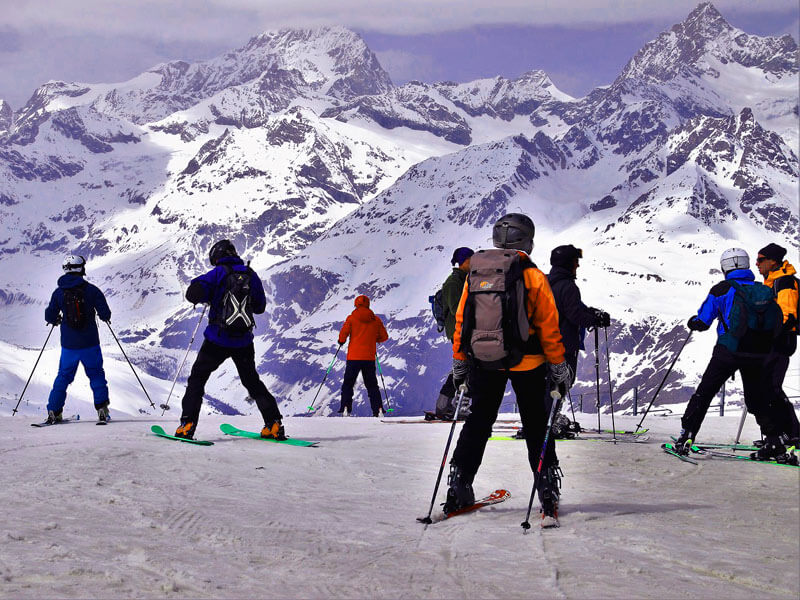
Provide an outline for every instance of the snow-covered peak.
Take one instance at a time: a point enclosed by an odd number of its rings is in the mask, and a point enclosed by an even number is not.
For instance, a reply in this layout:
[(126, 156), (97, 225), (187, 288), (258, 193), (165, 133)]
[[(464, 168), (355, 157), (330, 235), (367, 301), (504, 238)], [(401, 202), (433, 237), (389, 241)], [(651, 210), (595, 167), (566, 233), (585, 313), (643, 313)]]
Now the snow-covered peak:
[(710, 2), (700, 4), (684, 21), (675, 25), (644, 46), (631, 60), (616, 81), (632, 78), (641, 78), (659, 82), (666, 82), (687, 71), (702, 73), (714, 70), (708, 59), (712, 58), (724, 64), (737, 63), (745, 67), (754, 67), (779, 76), (789, 73), (796, 73), (795, 55), (798, 46), (791, 36), (786, 35), (780, 38), (749, 35), (731, 26)]
[(4, 99), (0, 99), (0, 135), (2, 135), (10, 128), (13, 117), (13, 111), (8, 103)]

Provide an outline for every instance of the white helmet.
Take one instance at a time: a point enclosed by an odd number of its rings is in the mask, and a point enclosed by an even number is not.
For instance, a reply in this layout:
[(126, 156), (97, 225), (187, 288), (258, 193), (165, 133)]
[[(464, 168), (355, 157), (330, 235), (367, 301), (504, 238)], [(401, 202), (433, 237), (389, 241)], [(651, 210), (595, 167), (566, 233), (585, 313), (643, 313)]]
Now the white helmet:
[(720, 264), (722, 271), (726, 274), (732, 270), (749, 268), (750, 263), (748, 255), (746, 251), (740, 248), (731, 248), (724, 251), (720, 260)]
[(65, 273), (70, 273), (85, 274), (85, 269), (86, 261), (84, 257), (79, 255), (67, 255), (63, 261), (62, 268)]

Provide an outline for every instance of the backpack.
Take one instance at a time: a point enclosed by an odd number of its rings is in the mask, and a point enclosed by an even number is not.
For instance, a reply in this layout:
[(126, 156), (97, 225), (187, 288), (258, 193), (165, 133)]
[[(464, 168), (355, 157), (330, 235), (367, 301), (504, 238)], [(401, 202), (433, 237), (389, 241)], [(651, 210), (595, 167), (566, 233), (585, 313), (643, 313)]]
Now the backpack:
[(250, 283), (252, 271), (248, 265), (246, 271), (236, 271), (229, 265), (223, 265), (227, 273), (222, 282), (222, 299), (220, 308), (217, 312), (215, 323), (231, 337), (240, 337), (252, 331), (255, 325), (253, 313)]
[(529, 336), (530, 325), (526, 307), (527, 291), (524, 284), (524, 270), (536, 267), (530, 260), (523, 260), (515, 250), (502, 249), (479, 250), (472, 256), (468, 276), (468, 293), (464, 308), (460, 350), (468, 355), (480, 369), (508, 369), (520, 363), (525, 354), (539, 354), (543, 352), (540, 341), (534, 336)]
[(723, 328), (725, 332), (719, 339), (719, 343), (725, 346), (732, 352), (742, 356), (765, 355), (771, 353), (776, 338), (782, 326), (782, 312), (775, 299), (773, 290), (766, 286), (757, 282), (751, 285), (742, 285), (734, 281), (729, 281), (735, 291), (727, 323), (722, 319)]
[(62, 290), (64, 305), (62, 311), (64, 316), (63, 320), (69, 327), (79, 330), (84, 328), (88, 325), (90, 316), (90, 309), (85, 298), (86, 281), (79, 286)]
[(434, 295), (428, 298), (431, 305), (431, 310), (437, 327), (437, 331), (440, 333), (445, 330), (446, 309), (443, 302), (443, 289), (440, 288)]

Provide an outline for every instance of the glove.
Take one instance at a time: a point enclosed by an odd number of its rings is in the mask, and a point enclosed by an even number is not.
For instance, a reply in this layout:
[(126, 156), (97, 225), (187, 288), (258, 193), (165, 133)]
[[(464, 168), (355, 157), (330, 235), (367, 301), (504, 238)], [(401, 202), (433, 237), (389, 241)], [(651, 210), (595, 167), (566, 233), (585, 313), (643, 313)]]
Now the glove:
[(701, 320), (696, 317), (697, 316), (692, 316), (687, 323), (687, 327), (692, 331), (704, 331), (709, 329), (709, 325), (708, 325)]
[(62, 322), (62, 317), (59, 313), (59, 315), (57, 315), (53, 322), (49, 323), (50, 324), (54, 326), (59, 326)]
[(593, 311), (595, 319), (594, 326), (601, 328), (610, 327), (610, 316), (608, 313), (596, 308), (590, 309)]
[(550, 377), (552, 382), (558, 386), (563, 383), (565, 389), (571, 387), (574, 380), (574, 374), (571, 368), (565, 360), (564, 362), (557, 364), (550, 364)]
[(458, 389), (462, 383), (466, 381), (469, 370), (469, 365), (467, 361), (454, 358), (452, 366), (453, 380), (454, 386)]

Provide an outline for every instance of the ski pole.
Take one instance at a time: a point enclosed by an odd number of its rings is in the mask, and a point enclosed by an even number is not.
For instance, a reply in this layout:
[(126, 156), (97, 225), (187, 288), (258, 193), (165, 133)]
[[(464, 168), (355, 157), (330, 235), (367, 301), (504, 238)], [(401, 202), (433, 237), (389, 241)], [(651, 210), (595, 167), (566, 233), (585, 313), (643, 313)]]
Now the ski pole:
[(386, 401), (388, 412), (392, 412), (395, 410), (391, 407), (386, 389), (385, 382), (382, 372), (381, 366), (376, 353), (376, 362), (377, 366), (381, 379), (384, 391), (384, 395), (386, 399)]
[(342, 346), (340, 343), (334, 355), (322, 381), (312, 402), (307, 409), (308, 411), (312, 411), (317, 398), (328, 375), (332, 368), (340, 350)]
[(689, 330), (689, 332), (668, 369), (652, 398), (635, 430), (635, 433), (639, 431), (644, 420), (663, 386), (677, 361), (684, 348), (690, 339), (693, 332)]
[(443, 472), (446, 462), (454, 432), (458, 419), (459, 413), (463, 398), (467, 390), (466, 382), (459, 387), (459, 395), (453, 420), (445, 448), (444, 453), (436, 481), (428, 513), (426, 517), (422, 518), (417, 518), (418, 521), (427, 525), (432, 523), (431, 516)]
[(540, 454), (539, 461), (536, 472), (534, 474), (534, 481), (525, 520), (521, 525), (525, 534), (530, 528), (529, 518), (532, 510), (532, 506), (541, 476), (541, 472), (554, 420), (554, 415), (558, 414), (561, 404), (566, 393), (566, 391), (562, 394), (559, 390), (555, 389), (551, 391), (551, 397), (553, 400), (548, 420), (547, 427)]
[(105, 321), (111, 333), (118, 345), (122, 353), (129, 365), (132, 371), (140, 385), (145, 395), (150, 403), (152, 408), (155, 408), (155, 405), (151, 399), (139, 377), (121, 345), (121, 344), (110, 325), (110, 321)]
[(166, 403), (159, 405), (162, 409), (162, 417), (165, 413), (165, 411), (169, 409), (169, 402), (178, 378), (181, 371), (188, 357), (189, 352), (195, 338), (197, 332), (205, 314), (207, 306), (205, 304), (198, 320), (189, 343), (184, 358), (176, 372)]
[(570, 407), (573, 418), (573, 422), (577, 422), (575, 415), (574, 407), (571, 398), (571, 394), (568, 390), (567, 394), (568, 400), (570, 404)]
[(607, 334), (607, 327), (604, 327), (604, 338), (606, 351), (607, 367), (610, 400), (613, 438), (614, 442), (616, 442), (616, 433), (614, 412), (613, 393), (613, 384), (610, 367), (610, 357)]
[(31, 380), (36, 368), (54, 329), (55, 324), (51, 324), (51, 328), (48, 334), (40, 352), (36, 360), (30, 375), (21, 393), (17, 403), (15, 407), (12, 412), (13, 417), (17, 411), (26, 390)]
[(595, 325), (594, 330), (595, 362), (596, 378), (596, 392), (597, 396), (596, 405), (598, 426), (597, 427), (597, 432), (601, 434), (600, 413), (600, 395), (599, 352), (599, 340), (598, 329)]
[(733, 444), (738, 445), (740, 440), (741, 434), (746, 417), (748, 414), (748, 410), (746, 406), (743, 409), (742, 416), (741, 416), (735, 441)]

